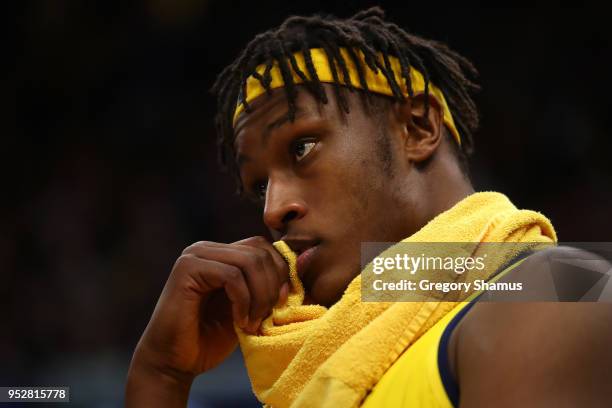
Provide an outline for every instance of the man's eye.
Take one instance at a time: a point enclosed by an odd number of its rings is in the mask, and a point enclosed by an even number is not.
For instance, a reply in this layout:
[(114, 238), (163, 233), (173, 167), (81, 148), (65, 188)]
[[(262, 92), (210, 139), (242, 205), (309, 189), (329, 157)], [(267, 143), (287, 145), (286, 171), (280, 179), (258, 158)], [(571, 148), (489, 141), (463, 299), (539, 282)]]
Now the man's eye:
[(267, 181), (265, 182), (260, 182), (256, 183), (253, 190), (258, 199), (265, 200), (267, 188)]
[(300, 140), (295, 143), (293, 153), (298, 161), (302, 160), (314, 147), (316, 144), (316, 142), (311, 140)]

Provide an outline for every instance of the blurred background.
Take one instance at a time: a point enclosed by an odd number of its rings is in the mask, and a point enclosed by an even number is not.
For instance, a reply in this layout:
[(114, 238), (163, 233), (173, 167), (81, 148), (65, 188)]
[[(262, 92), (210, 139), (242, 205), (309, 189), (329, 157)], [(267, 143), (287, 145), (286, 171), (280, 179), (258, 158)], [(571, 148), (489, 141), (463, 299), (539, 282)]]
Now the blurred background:
[[(609, 241), (612, 234), (611, 92), (612, 28), (607, 14), (598, 9), (503, 9), (423, 7), (407, 3), (329, 0), (324, 2), (181, 0), (101, 1), (40, 0), (19, 2), (6, 16), (9, 35), (16, 45), (5, 50), (5, 63), (10, 70), (3, 84), (7, 127), (3, 129), (1, 171), (4, 188), (0, 218), (0, 297), (5, 315), (0, 333), (0, 385), (69, 385), (72, 389), (72, 406), (109, 407), (122, 406), (124, 381), (131, 354), (148, 320), (171, 267), (184, 247), (197, 240), (229, 242), (265, 232), (257, 210), (233, 195), (232, 179), (217, 169), (213, 123), (214, 102), (208, 91), (217, 75), (257, 33), (280, 24), (289, 15), (323, 11), (346, 17), (365, 7), (380, 3), (390, 19), (412, 32), (443, 41), (472, 60), (480, 71), (483, 90), (476, 98), (482, 113), (482, 127), (476, 136), (476, 152), (471, 163), (476, 189), (504, 191), (519, 207), (539, 210), (552, 219), (562, 241)], [(239, 354), (235, 354), (226, 364), (196, 380), (191, 396), (190, 407), (256, 406)]]

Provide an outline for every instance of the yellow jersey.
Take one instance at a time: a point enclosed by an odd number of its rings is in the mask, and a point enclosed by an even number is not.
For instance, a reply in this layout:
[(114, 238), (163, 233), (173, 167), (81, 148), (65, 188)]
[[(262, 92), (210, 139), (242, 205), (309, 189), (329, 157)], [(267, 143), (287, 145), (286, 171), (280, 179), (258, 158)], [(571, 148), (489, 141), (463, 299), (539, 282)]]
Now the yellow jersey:
[[(362, 403), (361, 408), (396, 407), (425, 408), (451, 408), (459, 406), (459, 388), (451, 372), (448, 357), (448, 343), (454, 329), (478, 299), (479, 293), (475, 293), (463, 302), (458, 302), (456, 306), (433, 326), (402, 354), (380, 379)], [(524, 253), (510, 262), (510, 266), (503, 268), (501, 273), (495, 274), (491, 281), (497, 280), (520, 264), (530, 253)]]

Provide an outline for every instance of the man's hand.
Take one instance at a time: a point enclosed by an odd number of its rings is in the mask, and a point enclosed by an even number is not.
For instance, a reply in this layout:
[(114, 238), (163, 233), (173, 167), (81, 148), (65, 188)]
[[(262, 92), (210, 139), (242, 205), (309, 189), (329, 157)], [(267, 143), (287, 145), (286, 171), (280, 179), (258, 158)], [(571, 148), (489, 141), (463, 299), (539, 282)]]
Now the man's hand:
[(151, 318), (136, 348), (129, 371), (126, 393), (126, 406), (185, 406), (191, 382), (197, 375), (214, 367), (224, 360), (235, 348), (237, 339), (233, 326), (234, 321), (247, 332), (255, 333), (263, 320), (277, 303), (284, 303), (288, 294), (288, 266), (271, 244), (264, 237), (254, 237), (230, 244), (207, 242), (198, 242), (186, 248), (177, 260), (164, 288)]

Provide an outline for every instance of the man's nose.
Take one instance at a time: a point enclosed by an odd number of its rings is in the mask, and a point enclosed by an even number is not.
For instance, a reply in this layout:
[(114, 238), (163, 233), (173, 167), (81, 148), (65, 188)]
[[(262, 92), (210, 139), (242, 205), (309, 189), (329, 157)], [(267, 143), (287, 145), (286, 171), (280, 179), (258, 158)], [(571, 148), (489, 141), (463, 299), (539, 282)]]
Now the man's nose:
[(292, 186), (285, 182), (274, 182), (269, 180), (266, 194), (266, 199), (263, 217), (264, 221), (267, 227), (280, 233), (285, 233), (289, 222), (300, 219), (305, 216), (307, 212), (307, 208), (305, 203), (296, 190), (296, 186)]

